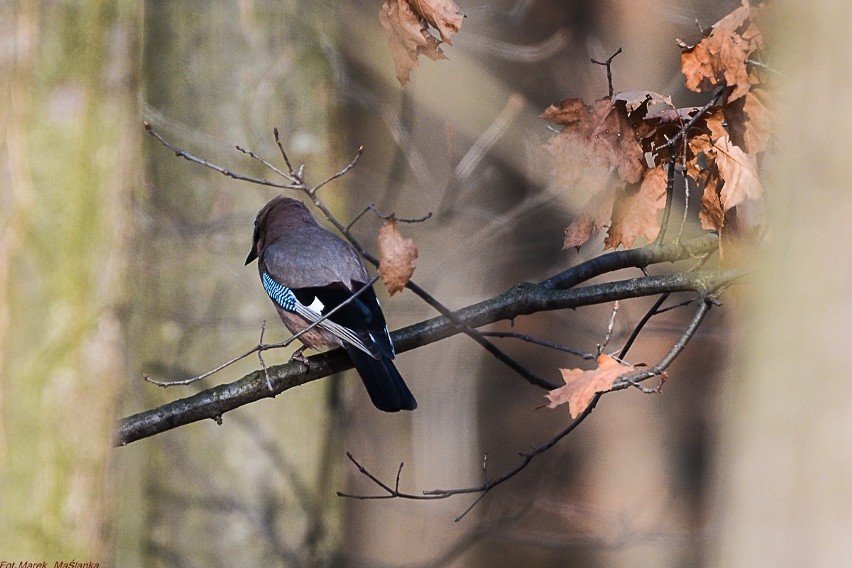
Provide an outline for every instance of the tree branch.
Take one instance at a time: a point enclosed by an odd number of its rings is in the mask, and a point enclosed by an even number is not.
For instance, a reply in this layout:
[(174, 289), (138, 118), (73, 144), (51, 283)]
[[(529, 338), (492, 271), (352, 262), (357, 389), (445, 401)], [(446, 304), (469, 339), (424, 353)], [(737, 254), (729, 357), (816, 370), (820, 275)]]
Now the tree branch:
[[(223, 413), (263, 398), (272, 397), (293, 387), (351, 368), (351, 362), (341, 349), (310, 356), (307, 370), (302, 363), (290, 363), (267, 368), (271, 391), (267, 385), (267, 377), (263, 370), (257, 370), (234, 382), (216, 386), (191, 396), (125, 418), (120, 421), (116, 444), (123, 445), (179, 426), (206, 419), (212, 419), (220, 423)], [(637, 278), (567, 290), (550, 288), (547, 284), (520, 284), (500, 295), (454, 312), (452, 318), (465, 322), (466, 327), (477, 328), (492, 323), (542, 311), (572, 308), (669, 292), (688, 291), (709, 294), (743, 276), (739, 271), (716, 271), (700, 273), (678, 273)], [(392, 334), (394, 343), (400, 353), (459, 334), (459, 327), (448, 317), (440, 316), (400, 329)], [(611, 254), (626, 254), (636, 252), (631, 250)]]

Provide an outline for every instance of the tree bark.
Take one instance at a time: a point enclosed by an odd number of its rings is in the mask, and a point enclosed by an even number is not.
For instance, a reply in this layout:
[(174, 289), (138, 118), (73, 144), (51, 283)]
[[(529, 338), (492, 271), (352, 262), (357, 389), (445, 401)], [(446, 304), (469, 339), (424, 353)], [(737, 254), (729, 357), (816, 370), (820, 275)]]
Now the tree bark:
[(736, 367), (720, 409), (722, 436), (717, 455), (716, 532), (708, 566), (846, 566), (852, 556), (852, 510), (848, 502), (852, 487), (852, 430), (849, 426), (852, 404), (848, 365), (849, 339), (852, 326), (852, 272), (846, 254), (852, 244), (852, 201), (849, 196), (848, 135), (852, 117), (847, 95), (852, 75), (852, 52), (837, 45), (837, 38), (847, 36), (852, 9), (848, 3), (820, 0), (806, 3), (775, 3), (780, 16), (773, 43), (780, 48), (771, 64), (782, 72), (784, 109), (780, 117), (783, 151), (768, 189), (773, 217), (769, 246), (774, 252), (748, 298), (749, 320)]
[(3, 523), (0, 527), (0, 548), (6, 561), (93, 561), (107, 566), (111, 561), (114, 454), (111, 443), (122, 382), (115, 377), (126, 376), (121, 308), (126, 300), (127, 241), (133, 236), (128, 216), (130, 193), (139, 180), (139, 118), (136, 103), (137, 65), (140, 13), (134, 2), (89, 1), (73, 3), (10, 2), (0, 5), (0, 34), (6, 47), (0, 53), (0, 185), (2, 189), (0, 252), (0, 488)]

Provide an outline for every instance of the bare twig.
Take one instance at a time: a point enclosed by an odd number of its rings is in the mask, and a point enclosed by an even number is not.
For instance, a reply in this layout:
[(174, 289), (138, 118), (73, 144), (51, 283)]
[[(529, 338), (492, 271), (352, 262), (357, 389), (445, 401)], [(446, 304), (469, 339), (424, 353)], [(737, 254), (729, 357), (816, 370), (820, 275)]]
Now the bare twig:
[(240, 174), (196, 156), (178, 148), (172, 144), (159, 134), (148, 122), (143, 122), (144, 126), (147, 132), (160, 142), (164, 146), (175, 153), (175, 155), (213, 170), (231, 178), (260, 185), (285, 189), (298, 189), (298, 186), (290, 183), (282, 183), (274, 182), (261, 178)]
[(374, 203), (369, 203), (365, 208), (354, 217), (346, 227), (347, 231), (351, 230), (355, 223), (363, 217), (367, 212), (371, 211), (380, 219), (388, 220), (390, 218), (402, 223), (421, 223), (431, 218), (433, 214), (429, 212), (422, 216), (414, 218), (402, 218), (396, 216), (395, 211), (388, 214), (382, 214), (375, 205)]
[(529, 343), (546, 347), (559, 351), (571, 354), (586, 360), (592, 360), (596, 358), (596, 353), (584, 352), (566, 347), (556, 343), (541, 339), (525, 334), (516, 332), (494, 331), (482, 331), (480, 334), (486, 337), (509, 338), (515, 338)]
[(300, 179), (295, 178), (292, 174), (292, 170), (288, 173), (283, 171), (272, 164), (252, 151), (244, 148), (239, 145), (235, 145), (235, 149), (257, 161), (277, 174), (285, 178), (292, 184), (292, 188), (295, 189), (299, 188), (303, 183)]
[(306, 190), (310, 196), (314, 196), (318, 191), (318, 190), (332, 181), (341, 177), (344, 175), (354, 167), (359, 159), (362, 155), (364, 150), (363, 146), (359, 146), (357, 153), (349, 163), (343, 168), (318, 184), (310, 190)]
[(651, 318), (659, 313), (659, 309), (671, 294), (666, 293), (661, 295), (644, 315), (634, 329), (625, 344), (619, 352), (618, 357), (623, 360), (626, 357), (628, 352), (638, 337), (644, 327)]
[(612, 62), (616, 56), (623, 52), (620, 46), (618, 50), (605, 61), (598, 61), (594, 59), (591, 59), (591, 62), (595, 64), (601, 65), (606, 67), (608, 86), (608, 96), (612, 97), (614, 93), (613, 84), (613, 80), (611, 66)]
[(746, 63), (753, 65), (762, 69), (768, 72), (778, 75), (779, 77), (786, 78), (785, 74), (784, 74), (773, 67), (765, 63), (752, 59), (747, 59)]
[(292, 172), (293, 168), (286, 152), (280, 140), (278, 127), (274, 127), (273, 132), (274, 138), (284, 161), (287, 166), (288, 171)]
[[(665, 379), (665, 370), (683, 350), (694, 335), (715, 300), (708, 295), (699, 307), (687, 328), (668, 353), (654, 366), (649, 369), (634, 373), (620, 378), (615, 382), (610, 390), (597, 394), (590, 404), (568, 427), (557, 434), (546, 443), (526, 453), (520, 454), (522, 459), (517, 465), (493, 480), (486, 473), (484, 481), (480, 485), (462, 488), (425, 490), (422, 495), (407, 493), (399, 491), (399, 472), (395, 489), (391, 488), (364, 468), (348, 452), (347, 455), (356, 465), (361, 473), (378, 486), (386, 491), (386, 495), (374, 496), (352, 495), (338, 492), (339, 496), (361, 499), (383, 499), (396, 498), (421, 500), (426, 499), (443, 499), (462, 494), (480, 494), (454, 521), (459, 522), (494, 488), (517, 475), (522, 471), (538, 456), (546, 452), (571, 432), (590, 415), (603, 394), (631, 387), (635, 387), (647, 393), (657, 393)], [(654, 376), (662, 376), (660, 386), (652, 389), (644, 387), (638, 383)]]
[[(715, 301), (715, 296), (707, 294), (683, 334), (667, 354), (654, 366), (619, 378), (608, 392), (636, 386), (641, 382), (655, 376), (662, 375), (665, 370), (683, 350), (694, 335)], [(654, 392), (659, 392), (656, 388)]]
[(597, 355), (601, 355), (608, 344), (613, 332), (616, 316), (620, 306), (619, 302), (616, 300), (613, 304), (612, 310), (604, 340), (599, 344), (597, 346)]
[[(262, 355), (262, 349), (258, 349), (257, 354), (258, 354), (258, 358), (262, 367), (267, 385), (271, 393), (273, 389), (267, 366), (266, 365)], [(263, 320), (261, 328), (261, 331), (258, 345), (263, 345), (263, 337), (265, 333), (266, 325), (266, 320)]]
[(516, 466), (496, 478), (488, 478), (480, 485), (463, 488), (426, 490), (421, 494), (406, 493), (390, 487), (368, 471), (361, 465), (347, 452), (347, 456), (355, 464), (359, 471), (379, 487), (383, 489), (388, 494), (376, 496), (368, 495), (355, 495), (338, 492), (338, 496), (365, 500), (399, 498), (417, 500), (427, 500), (446, 499), (453, 496), (468, 494), (481, 494), (460, 515), (455, 518), (455, 522), (461, 521), (484, 497), (488, 492), (517, 475), (522, 471), (537, 457), (551, 448), (580, 425), (591, 413), (600, 397), (598, 394), (583, 413), (579, 416), (567, 427), (544, 444), (520, 455), (522, 459)]

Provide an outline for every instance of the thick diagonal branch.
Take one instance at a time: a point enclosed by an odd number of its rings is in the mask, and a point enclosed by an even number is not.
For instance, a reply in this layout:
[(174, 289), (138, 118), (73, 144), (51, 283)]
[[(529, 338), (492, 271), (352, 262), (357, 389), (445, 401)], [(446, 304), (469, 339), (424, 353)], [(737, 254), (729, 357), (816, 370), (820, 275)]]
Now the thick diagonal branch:
[[(224, 413), (263, 398), (272, 397), (293, 387), (351, 368), (351, 362), (341, 349), (310, 357), (310, 366), (295, 362), (268, 368), (268, 376), (273, 390), (268, 389), (265, 372), (258, 370), (234, 382), (216, 386), (191, 396), (124, 418), (120, 423), (116, 444), (123, 445), (183, 425), (206, 419), (220, 420)], [(457, 311), (453, 314), (471, 327), (476, 328), (492, 323), (544, 311), (572, 308), (670, 292), (693, 291), (702, 294), (709, 294), (729, 284), (742, 274), (733, 270), (701, 273), (679, 273), (638, 278), (568, 290), (551, 289), (541, 284), (520, 284), (500, 295)], [(458, 334), (460, 329), (448, 317), (440, 316), (397, 330), (392, 336), (398, 352), (404, 352)]]

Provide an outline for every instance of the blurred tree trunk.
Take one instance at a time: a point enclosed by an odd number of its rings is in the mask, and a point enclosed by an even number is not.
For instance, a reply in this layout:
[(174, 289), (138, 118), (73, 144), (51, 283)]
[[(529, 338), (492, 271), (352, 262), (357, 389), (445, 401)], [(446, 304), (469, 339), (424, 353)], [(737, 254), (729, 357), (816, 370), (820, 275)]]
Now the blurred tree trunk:
[(14, 2), (0, 5), (0, 33), (4, 46), (0, 58), (3, 85), (0, 94), (0, 222), (0, 487), (2, 518), (0, 546), (5, 560), (94, 561), (109, 565), (112, 515), (112, 444), (117, 399), (125, 372), (124, 340), (119, 313), (125, 298), (124, 280), (128, 239), (133, 235), (127, 216), (130, 192), (138, 181), (139, 157), (136, 100), (139, 11), (134, 2), (90, 1), (71, 3)]
[[(334, 469), (343, 453), (333, 452), (336, 462), (330, 463), (324, 450), (338, 439), (326, 403), (329, 381), (323, 381), (225, 415), (221, 427), (212, 422), (192, 426), (118, 449), (123, 480), (117, 564), (123, 566), (306, 566), (325, 563), (337, 548), (338, 501), (333, 494)], [(145, 9), (143, 99), (145, 119), (164, 135), (189, 152), (240, 171), (272, 178), (273, 174), (234, 149), (237, 143), (280, 165), (271, 129), (277, 126), (295, 164), (306, 163), (308, 178), (316, 180), (338, 165), (328, 136), (333, 99), (328, 85), (329, 67), (321, 52), (327, 2), (248, 2), (146, 2)], [(278, 341), (287, 335), (258, 282), (256, 266), (243, 266), (251, 241), (253, 216), (277, 191), (236, 181), (183, 160), (149, 138), (145, 139), (146, 183), (135, 204), (141, 235), (133, 246), (128, 336), (133, 396), (124, 413), (135, 412), (238, 377), (261, 366), (256, 356), (194, 385), (163, 390), (140, 380), (144, 372), (164, 381), (185, 378), (208, 370), (257, 343), (263, 320), (268, 320), (264, 342)], [(263, 354), (268, 366), (286, 361), (288, 354), (278, 350)]]
[(717, 516), (720, 526), (709, 566), (843, 566), (852, 558), (852, 508), (848, 505), (852, 489), (852, 428), (852, 392), (848, 369), (849, 341), (852, 324), (852, 272), (847, 255), (852, 243), (852, 206), (848, 178), (848, 133), (852, 120), (847, 91), (852, 75), (852, 51), (837, 44), (837, 37), (847, 37), (852, 8), (849, 3), (820, 0), (807, 3), (777, 3), (781, 16), (774, 42), (781, 50), (773, 64), (784, 73), (783, 152), (769, 193), (774, 203), (770, 246), (776, 253), (755, 279), (750, 298), (752, 320), (743, 343), (741, 372), (733, 376), (722, 410), (723, 436), (718, 458)]

